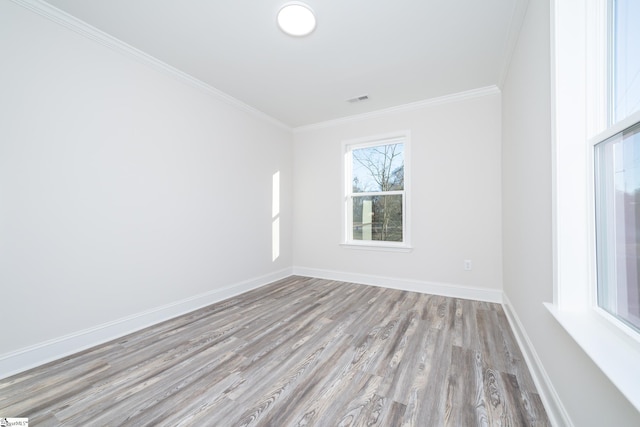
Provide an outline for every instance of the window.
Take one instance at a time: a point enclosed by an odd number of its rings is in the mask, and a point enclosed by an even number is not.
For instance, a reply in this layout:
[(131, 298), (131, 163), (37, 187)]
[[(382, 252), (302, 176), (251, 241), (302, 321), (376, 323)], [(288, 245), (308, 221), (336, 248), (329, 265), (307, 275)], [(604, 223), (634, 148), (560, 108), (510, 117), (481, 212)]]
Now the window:
[(596, 217), (597, 299), (599, 307), (640, 332), (640, 140), (640, 123), (596, 145), (594, 154), (596, 191), (595, 195)]
[(640, 3), (636, 0), (610, 0), (609, 48), (610, 52), (609, 71), (610, 99), (609, 106), (610, 122), (615, 123), (629, 116), (636, 111), (640, 111)]
[(636, 0), (609, 0), (608, 39), (606, 98), (604, 108), (607, 113), (608, 128), (594, 140), (594, 150), (596, 257), (597, 305), (623, 323), (640, 332), (640, 125), (637, 112), (640, 108), (640, 3)]
[(345, 172), (344, 243), (349, 245), (390, 248), (404, 248), (408, 247), (407, 206), (407, 135), (363, 141), (354, 141), (345, 143)]
[[(616, 224), (616, 215), (611, 215), (612, 209), (619, 214), (624, 213), (624, 203), (615, 208), (607, 204), (607, 197), (615, 200), (614, 170), (616, 152), (608, 139), (624, 131), (615, 141), (625, 140), (628, 145), (634, 137), (632, 125), (640, 120), (640, 112), (632, 113), (633, 103), (627, 98), (628, 112), (617, 117), (611, 111), (615, 99), (626, 92), (621, 90), (620, 67), (629, 66), (633, 61), (633, 54), (624, 66), (621, 40), (625, 39), (619, 17), (616, 22), (614, 11), (620, 14), (624, 4), (635, 7), (636, 0), (614, 2), (610, 0), (576, 1), (554, 0), (552, 4), (554, 23), (552, 30), (553, 151), (553, 166), (554, 303), (545, 305), (567, 332), (620, 391), (635, 407), (640, 409), (640, 365), (640, 333), (626, 320), (608, 310), (604, 299), (607, 291), (603, 278), (613, 276), (611, 268), (620, 268), (606, 259), (617, 259), (626, 271), (626, 253), (603, 252), (603, 249), (621, 249), (615, 245), (616, 232), (627, 232), (631, 221)], [(625, 52), (640, 40), (627, 35)], [(623, 18), (629, 23), (639, 22), (638, 15)], [(626, 71), (627, 83), (635, 82), (631, 71)], [(623, 155), (627, 161), (633, 158), (629, 150)], [(632, 89), (624, 97), (634, 97)], [(610, 159), (602, 158), (608, 149)], [(622, 174), (618, 178), (630, 179)], [(598, 261), (611, 263), (598, 265)], [(607, 296), (610, 302), (615, 295)], [(618, 45), (618, 53), (612, 48)], [(608, 248), (600, 245), (608, 242)]]

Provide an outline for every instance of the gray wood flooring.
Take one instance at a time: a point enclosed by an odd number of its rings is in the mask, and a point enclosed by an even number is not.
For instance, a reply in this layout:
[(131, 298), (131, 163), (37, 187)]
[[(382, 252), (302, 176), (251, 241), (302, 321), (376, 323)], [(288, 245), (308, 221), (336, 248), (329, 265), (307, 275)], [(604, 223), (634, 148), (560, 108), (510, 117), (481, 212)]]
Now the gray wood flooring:
[(546, 426), (550, 424), (522, 356), (500, 305), (340, 282), (294, 276), (7, 379), (0, 380), (0, 417), (28, 417), (31, 426), (418, 426)]

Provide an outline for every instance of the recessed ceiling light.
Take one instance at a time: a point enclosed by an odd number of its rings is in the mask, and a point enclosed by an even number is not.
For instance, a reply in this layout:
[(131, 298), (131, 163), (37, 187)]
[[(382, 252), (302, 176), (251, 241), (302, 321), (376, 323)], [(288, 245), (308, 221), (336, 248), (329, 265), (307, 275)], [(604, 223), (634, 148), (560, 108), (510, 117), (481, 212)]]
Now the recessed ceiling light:
[(316, 28), (316, 21), (315, 16), (311, 8), (307, 5), (301, 2), (289, 2), (280, 9), (277, 16), (277, 22), (282, 31), (293, 36), (305, 36), (311, 33)]

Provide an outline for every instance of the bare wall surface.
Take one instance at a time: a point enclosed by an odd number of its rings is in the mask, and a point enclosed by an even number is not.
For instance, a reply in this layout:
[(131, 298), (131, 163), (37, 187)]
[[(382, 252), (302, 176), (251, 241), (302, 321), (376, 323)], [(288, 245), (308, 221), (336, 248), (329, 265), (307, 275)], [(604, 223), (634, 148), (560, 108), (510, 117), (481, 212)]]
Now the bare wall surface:
[(551, 205), (552, 197), (551, 107), (550, 58), (550, 3), (543, 0), (530, 0), (527, 14), (503, 89), (503, 146), (502, 167), (504, 290), (520, 320), (556, 391), (573, 424), (580, 427), (612, 425), (619, 426), (640, 426), (640, 415), (606, 378), (554, 319), (541, 303), (553, 301)]
[[(2, 352), (9, 352), (280, 270), (291, 266), (291, 132), (229, 105), (216, 98), (10, 2), (0, 2), (0, 80), (3, 86), (0, 98), (0, 290), (3, 305)], [(273, 260), (272, 224), (274, 219), (272, 176), (280, 171), (280, 196), (277, 216), (280, 220), (279, 257)]]
[[(294, 266), (316, 269), (448, 284), (487, 289), (501, 289), (500, 100), (499, 92), (495, 90), (482, 96), (435, 104), (412, 110), (312, 129), (296, 131), (294, 135), (294, 195), (295, 205), (294, 228)], [(348, 140), (381, 135), (410, 130), (411, 193), (411, 242), (414, 249), (409, 253), (377, 252), (350, 249), (340, 246), (342, 223), (342, 142)], [(464, 271), (463, 262), (466, 258), (472, 260), (473, 271)]]

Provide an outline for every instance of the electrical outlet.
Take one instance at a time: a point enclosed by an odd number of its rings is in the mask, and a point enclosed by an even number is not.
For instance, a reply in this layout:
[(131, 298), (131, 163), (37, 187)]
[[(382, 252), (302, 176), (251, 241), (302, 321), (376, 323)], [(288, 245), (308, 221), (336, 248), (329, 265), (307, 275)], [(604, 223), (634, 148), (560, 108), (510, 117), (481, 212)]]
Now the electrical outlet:
[(472, 269), (472, 261), (470, 260), (464, 260), (464, 270), (467, 271), (471, 271)]

